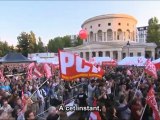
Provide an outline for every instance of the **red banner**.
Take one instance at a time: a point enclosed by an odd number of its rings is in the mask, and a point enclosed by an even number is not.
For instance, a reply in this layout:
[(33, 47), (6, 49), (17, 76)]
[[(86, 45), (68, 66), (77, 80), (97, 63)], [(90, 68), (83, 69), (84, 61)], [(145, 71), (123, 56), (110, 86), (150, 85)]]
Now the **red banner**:
[(152, 108), (155, 120), (160, 120), (160, 117), (157, 104), (154, 93), (154, 90), (152, 86), (147, 95), (146, 101), (148, 105)]
[(101, 69), (96, 68), (96, 67), (87, 61), (81, 58), (76, 54), (71, 53), (64, 51), (59, 51), (59, 62), (60, 66), (61, 78), (65, 80), (71, 80), (82, 77), (93, 77), (102, 78), (102, 76), (104, 73), (105, 72)]
[(156, 79), (158, 78), (157, 73), (157, 71), (155, 65), (148, 59), (146, 62), (145, 71), (146, 73), (152, 76)]
[(35, 67), (35, 63), (34, 62), (30, 64), (29, 65), (27, 71), (28, 78), (27, 76), (28, 81), (29, 80), (32, 80), (33, 75), (32, 77), (33, 68)]
[(45, 62), (44, 67), (44, 72), (46, 73), (46, 77), (49, 79), (51, 76), (52, 78), (51, 67), (47, 64)]

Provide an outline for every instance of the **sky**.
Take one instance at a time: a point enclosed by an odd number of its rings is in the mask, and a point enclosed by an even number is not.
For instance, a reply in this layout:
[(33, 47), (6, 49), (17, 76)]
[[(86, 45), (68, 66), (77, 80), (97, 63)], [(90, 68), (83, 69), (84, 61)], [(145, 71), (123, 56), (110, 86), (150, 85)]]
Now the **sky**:
[(144, 26), (148, 25), (148, 20), (152, 17), (156, 16), (160, 21), (160, 1), (123, 1), (112, 1), (0, 1), (0, 41), (7, 41), (11, 45), (17, 45), (17, 36), (22, 32), (28, 32), (33, 31), (36, 35), (37, 39), (40, 36), (45, 45), (48, 43), (48, 40), (58, 36), (71, 35), (78, 34), (81, 28), (81, 24), (87, 19), (98, 15), (107, 14), (121, 13), (128, 14), (135, 17), (138, 21), (137, 26)]

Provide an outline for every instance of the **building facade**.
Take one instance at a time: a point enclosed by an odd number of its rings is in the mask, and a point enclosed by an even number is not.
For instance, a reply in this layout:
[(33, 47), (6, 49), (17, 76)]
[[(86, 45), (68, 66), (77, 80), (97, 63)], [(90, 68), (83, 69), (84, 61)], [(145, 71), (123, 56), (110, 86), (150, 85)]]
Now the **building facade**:
[(138, 38), (137, 38), (139, 42), (140, 43), (146, 43), (147, 35), (148, 26), (144, 26), (142, 27), (137, 27), (137, 32), (138, 30), (137, 35)]
[(108, 56), (114, 59), (120, 60), (127, 56), (146, 56), (146, 54), (150, 57), (154, 58), (155, 54), (155, 52), (156, 44), (152, 43), (139, 43), (138, 39), (137, 38), (137, 29), (136, 27), (137, 21), (134, 17), (124, 14), (110, 14), (106, 15), (102, 15), (91, 18), (87, 20), (83, 23), (81, 27), (86, 30), (87, 30), (88, 34), (88, 35), (87, 39), (83, 41), (83, 45), (82, 45), (75, 47), (69, 48), (65, 48), (65, 50), (75, 52), (79, 54), (82, 57), (88, 60), (92, 57), (101, 57)]

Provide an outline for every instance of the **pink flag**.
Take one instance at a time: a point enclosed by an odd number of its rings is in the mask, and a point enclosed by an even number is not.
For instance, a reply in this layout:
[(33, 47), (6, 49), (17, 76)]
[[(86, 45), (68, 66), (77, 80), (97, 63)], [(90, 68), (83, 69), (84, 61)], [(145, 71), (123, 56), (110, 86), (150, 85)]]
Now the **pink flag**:
[(51, 73), (51, 69), (48, 64), (44, 64), (44, 72), (46, 73), (46, 77), (49, 79), (52, 75)]
[(42, 76), (42, 75), (38, 69), (39, 68), (35, 67), (33, 73), (37, 78), (41, 78)]
[(127, 75), (129, 75), (130, 77), (131, 74), (130, 70), (127, 70)]
[(152, 76), (156, 79), (158, 78), (157, 73), (157, 71), (155, 65), (149, 60), (146, 61), (145, 71), (146, 73)]
[(27, 73), (28, 77), (27, 76), (28, 80), (30, 80), (32, 79), (33, 68), (35, 67), (35, 63), (34, 62), (30, 64), (29, 64)]

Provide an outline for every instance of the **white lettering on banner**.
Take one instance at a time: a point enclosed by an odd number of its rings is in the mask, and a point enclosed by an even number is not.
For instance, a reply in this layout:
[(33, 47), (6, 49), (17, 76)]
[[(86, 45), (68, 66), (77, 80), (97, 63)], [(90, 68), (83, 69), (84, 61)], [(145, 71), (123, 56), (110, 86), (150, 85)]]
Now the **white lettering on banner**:
[[(61, 60), (60, 58), (61, 68), (61, 70), (62, 74), (66, 74), (66, 68), (68, 67), (72, 67), (74, 64), (74, 55), (64, 52), (61, 52), (60, 55)], [(66, 57), (68, 59), (66, 62)]]
[(76, 56), (76, 71), (79, 72), (87, 72), (91, 69), (90, 68), (89, 66), (85, 65), (82, 67), (83, 64), (82, 63), (83, 59), (78, 56)]
[(92, 72), (94, 73), (98, 73), (98, 69), (94, 66), (92, 68)]

